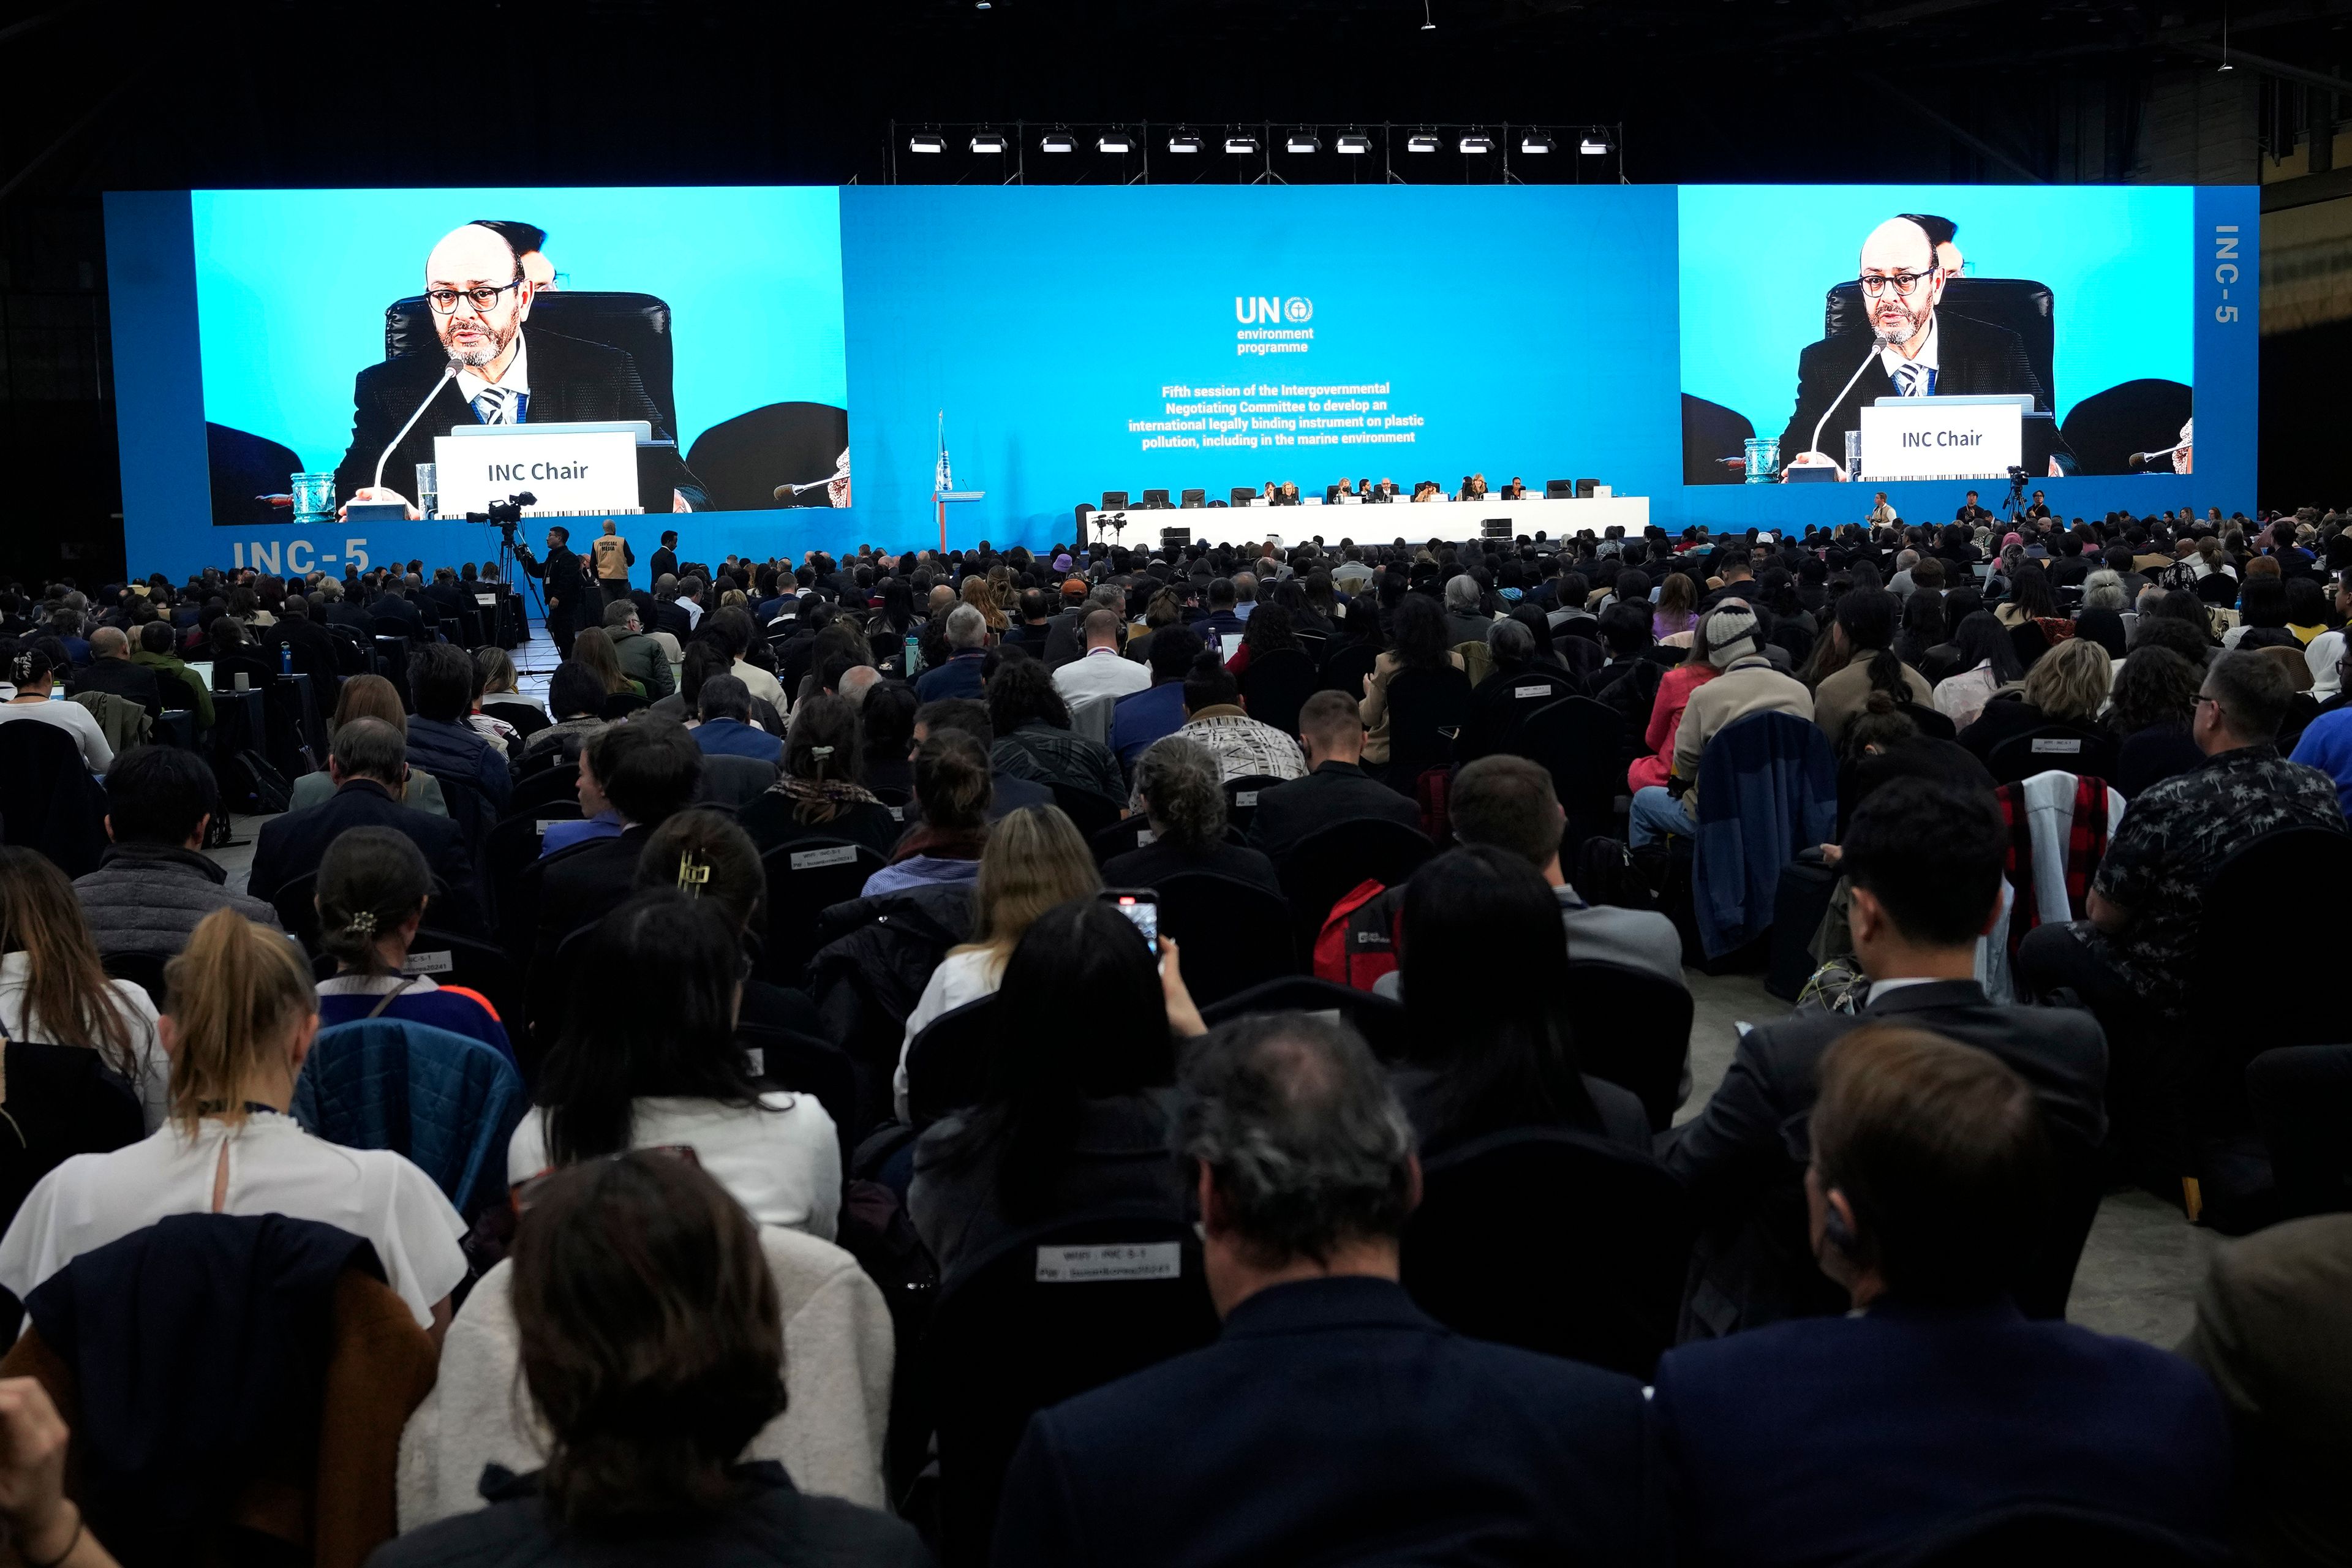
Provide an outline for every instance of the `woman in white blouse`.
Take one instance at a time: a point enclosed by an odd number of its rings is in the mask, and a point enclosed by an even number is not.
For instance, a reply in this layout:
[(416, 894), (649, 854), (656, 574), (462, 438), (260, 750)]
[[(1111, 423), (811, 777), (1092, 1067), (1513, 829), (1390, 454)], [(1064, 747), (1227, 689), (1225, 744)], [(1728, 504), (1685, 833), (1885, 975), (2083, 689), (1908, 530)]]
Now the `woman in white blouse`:
[[(836, 1127), (814, 1095), (762, 1088), (734, 1037), (748, 965), (738, 925), (714, 899), (656, 890), (639, 894), (598, 923), (586, 940), (581, 972), (604, 982), (583, 988), (543, 1067), (535, 1108), (516, 1130), (509, 1149), (509, 1182), (519, 1186), (550, 1170), (635, 1149), (683, 1148), (758, 1221), (832, 1239), (837, 1231), (843, 1159)], [(681, 879), (688, 887), (707, 886), (707, 866), (689, 865)]]
[(1936, 685), (1933, 699), (1937, 710), (1952, 720), (1956, 729), (1965, 729), (1979, 718), (1994, 693), (2021, 680), (2023, 671), (2008, 627), (2002, 626), (1993, 613), (1979, 610), (1966, 616), (1952, 638), (1959, 656), (1960, 669)]
[(113, 752), (94, 716), (79, 703), (53, 700), (53, 689), (63, 675), (47, 654), (28, 642), (18, 645), (1, 671), (13, 682), (13, 691), (0, 705), (0, 721), (18, 721), (42, 722), (65, 731), (79, 749), (85, 764), (93, 774), (102, 773), (112, 764)]
[(458, 1243), (467, 1226), (431, 1178), (396, 1152), (345, 1148), (310, 1136), (286, 1112), (319, 1023), (309, 963), (285, 936), (222, 909), (205, 919), (166, 972), (170, 1000), (158, 1032), (172, 1062), (169, 1121), (150, 1138), (110, 1153), (74, 1156), (49, 1173), (34, 1189), (0, 1241), (0, 1284), (21, 1298), (79, 1256), (173, 1215), (190, 1213), (278, 1214), (331, 1225), (372, 1242), (392, 1288), (437, 1342), (450, 1317), (449, 1295), (467, 1271)]
[(157, 1039), (157, 1014), (145, 990), (131, 981), (110, 978), (104, 972), (72, 886), (55, 864), (35, 850), (0, 846), (0, 1036), (16, 1042), (89, 1047), (129, 1085), (141, 1102), (143, 1131), (152, 1133), (163, 1121), (168, 1095), (169, 1062)]
[(1008, 957), (1033, 922), (1047, 910), (1070, 900), (1093, 896), (1102, 889), (1094, 857), (1074, 823), (1056, 807), (1038, 807), (1012, 812), (992, 826), (974, 882), (975, 939), (951, 950), (933, 972), (907, 1023), (894, 1083), (894, 1107), (900, 1121), (908, 1121), (907, 1057), (915, 1037), (939, 1016), (996, 992)]

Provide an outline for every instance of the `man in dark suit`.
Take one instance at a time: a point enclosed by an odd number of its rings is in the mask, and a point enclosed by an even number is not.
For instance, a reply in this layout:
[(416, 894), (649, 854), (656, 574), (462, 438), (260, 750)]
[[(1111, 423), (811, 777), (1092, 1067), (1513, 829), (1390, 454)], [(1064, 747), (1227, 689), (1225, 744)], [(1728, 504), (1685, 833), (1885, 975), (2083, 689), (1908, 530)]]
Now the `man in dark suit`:
[(154, 670), (131, 662), (128, 635), (118, 627), (100, 626), (90, 634), (91, 663), (74, 671), (68, 689), (70, 695), (92, 690), (110, 693), (139, 704), (152, 718), (163, 711), (163, 693)]
[(1980, 1516), (2017, 1505), (2056, 1505), (2149, 1524), (2210, 1542), (2226, 1527), (2231, 1474), (2230, 1437), (2220, 1396), (2197, 1371), (2164, 1350), (2062, 1322), (2027, 1321), (2004, 1290), (2032, 1248), (2036, 1217), (2052, 1205), (2055, 1162), (2043, 1095), (1995, 1056), (1903, 1023), (1856, 1028), (1823, 1056), (1804, 1182), (1810, 1247), (1853, 1308), (1851, 1314), (1786, 1322), (1673, 1350), (1658, 1363), (1654, 1407), (1674, 1477), (1681, 1559), (1745, 1568), (1885, 1561)]
[(675, 530), (662, 531), (658, 547), (654, 551), (650, 559), (650, 579), (656, 583), (665, 574), (675, 576), (679, 569), (677, 550), (679, 536)]
[(249, 875), (248, 892), (268, 901), (288, 882), (318, 871), (329, 846), (345, 830), (361, 826), (394, 827), (415, 843), (436, 878), (435, 924), (449, 923), (468, 931), (481, 929), (473, 867), (461, 826), (451, 818), (429, 814), (400, 804), (408, 772), (403, 732), (380, 720), (363, 719), (348, 721), (334, 734), (328, 770), (337, 790), (327, 802), (278, 816), (261, 826)]
[[(1818, 1275), (1804, 1240), (1800, 1178), (1805, 1155), (1804, 1120), (1812, 1108), (1821, 1056), (1843, 1033), (1871, 1022), (1895, 1022), (1936, 1032), (1996, 1055), (2033, 1086), (2063, 1156), (2079, 1173), (2105, 1136), (2105, 1037), (2095, 1020), (2081, 1009), (1994, 1005), (1974, 978), (1975, 944), (1997, 913), (2008, 834), (1990, 792), (1905, 777), (1880, 786), (1853, 813), (1838, 859), (1852, 886), (1850, 925), (1858, 961), (1874, 984), (1860, 1014), (1807, 1012), (1752, 1029), (1741, 1039), (1727, 1074), (1699, 1116), (1659, 1138), (1660, 1158), (1689, 1185), (1703, 1224), (1683, 1335), (1723, 1334), (1786, 1318), (1842, 1310), (1841, 1300)], [(2081, 1223), (2082, 1194), (2072, 1190), (2063, 1212)]]
[(1421, 816), (1415, 802), (1370, 776), (1360, 764), (1366, 734), (1356, 700), (1348, 693), (1323, 690), (1310, 697), (1299, 713), (1299, 739), (1308, 772), (1303, 776), (1261, 792), (1248, 834), (1249, 844), (1279, 862), (1307, 836), (1336, 824), (1374, 817), (1420, 829)]
[[(1859, 409), (1886, 396), (2031, 394), (2037, 412), (2052, 413), (2051, 395), (2038, 379), (2021, 337), (2006, 329), (1937, 310), (1946, 280), (1927, 230), (1905, 216), (1883, 222), (1864, 243), (1860, 271), (1870, 325), (1814, 342), (1801, 353), (1797, 405), (1780, 443), (1784, 466), (1833, 465), (1843, 474), (1846, 432), (1860, 429)], [(2028, 420), (2022, 461), (2034, 473), (2048, 471), (2053, 451), (2063, 450), (2050, 421)]]
[(367, 602), (366, 608), (371, 617), (397, 619), (406, 624), (414, 635), (421, 637), (425, 629), (425, 618), (418, 606), (403, 593), (397, 576), (388, 574), (382, 580), (377, 590)]
[(363, 638), (371, 634), (371, 617), (359, 595), (347, 591), (342, 583), (331, 580), (321, 584), (321, 595), (324, 600), (323, 617), (328, 625), (345, 626), (361, 634)]
[[(434, 439), (463, 425), (645, 420), (658, 442), (669, 439), (663, 415), (647, 394), (634, 358), (624, 350), (525, 327), (535, 294), (508, 239), (488, 228), (469, 223), (446, 235), (427, 258), (425, 286), (426, 303), (443, 353), (415, 354), (364, 367), (355, 379), (352, 440), (336, 475), (336, 494), (345, 500), (413, 502), (404, 490), (414, 484), (415, 464), (436, 461)], [(684, 467), (674, 446), (657, 446), (638, 451), (640, 500), (649, 511), (688, 510), (705, 503), (700, 482)], [(383, 465), (383, 486), (376, 488), (378, 459), (397, 435), (400, 440)], [(412, 425), (408, 421), (430, 393), (431, 403)], [(441, 380), (452, 363), (459, 368), (455, 379)]]
[(1656, 1456), (1639, 1384), (1624, 1375), (1457, 1335), (1421, 1312), (1399, 1284), (1399, 1237), (1422, 1184), (1408, 1121), (1370, 1051), (1345, 1026), (1295, 1013), (1240, 1019), (1192, 1047), (1182, 1070), (1187, 1107), (1176, 1136), (1200, 1198), (1207, 1292), (1225, 1324), (1213, 1343), (1037, 1414), (1004, 1482), (992, 1560), (1034, 1567), (1325, 1563), (1656, 1563), (1667, 1552)]

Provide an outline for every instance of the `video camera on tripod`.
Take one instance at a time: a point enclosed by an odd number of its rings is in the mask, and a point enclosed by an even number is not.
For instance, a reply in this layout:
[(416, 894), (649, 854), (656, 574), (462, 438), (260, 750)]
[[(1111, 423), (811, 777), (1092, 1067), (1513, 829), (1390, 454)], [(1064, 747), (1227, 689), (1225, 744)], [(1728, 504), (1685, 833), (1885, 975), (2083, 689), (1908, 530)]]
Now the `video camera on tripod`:
[(536, 494), (526, 491), (511, 493), (505, 501), (488, 501), (484, 511), (465, 513), (465, 520), (470, 522), (493, 525), (500, 529), (503, 542), (510, 549), (515, 547), (523, 508), (537, 504)]

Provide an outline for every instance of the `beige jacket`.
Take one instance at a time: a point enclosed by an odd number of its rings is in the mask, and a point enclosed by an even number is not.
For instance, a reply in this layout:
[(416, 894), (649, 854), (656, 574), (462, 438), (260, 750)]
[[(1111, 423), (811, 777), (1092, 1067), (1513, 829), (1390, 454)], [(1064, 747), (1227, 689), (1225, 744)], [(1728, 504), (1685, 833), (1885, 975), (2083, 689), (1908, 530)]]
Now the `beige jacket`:
[[(882, 1295), (848, 1252), (798, 1231), (762, 1226), (761, 1241), (778, 1289), (784, 1325), (787, 1409), (753, 1438), (743, 1458), (778, 1460), (799, 1489), (877, 1508), (885, 1506), (882, 1452), (889, 1410), (895, 1350), (891, 1322)], [(528, 1415), (528, 1397), (519, 1377), (519, 1331), (509, 1301), (510, 1265), (502, 1262), (480, 1280), (450, 1326), (441, 1352), (439, 1382), (409, 1419), (399, 1444), (398, 1520), (403, 1531), (484, 1506), (477, 1489), (485, 1465), (495, 1462), (520, 1474), (543, 1466), (545, 1434)]]
[(1780, 711), (1809, 721), (1813, 718), (1813, 699), (1801, 681), (1775, 668), (1765, 656), (1756, 653), (1738, 659), (1713, 679), (1693, 689), (1676, 733), (1672, 773), (1694, 785), (1682, 798), (1683, 809), (1695, 819), (1699, 763), (1707, 742), (1738, 721), (1759, 712)]

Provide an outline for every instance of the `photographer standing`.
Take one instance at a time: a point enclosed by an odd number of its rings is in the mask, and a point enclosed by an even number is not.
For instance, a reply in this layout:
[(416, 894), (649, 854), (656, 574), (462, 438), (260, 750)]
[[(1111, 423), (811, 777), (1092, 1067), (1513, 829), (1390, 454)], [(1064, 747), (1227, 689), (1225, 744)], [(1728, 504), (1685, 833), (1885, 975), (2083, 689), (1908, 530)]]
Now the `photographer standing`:
[(545, 588), (547, 632), (561, 658), (569, 658), (572, 641), (578, 628), (580, 606), (589, 591), (581, 557), (568, 550), (569, 530), (560, 525), (551, 525), (545, 542), (545, 561), (535, 559), (525, 546), (516, 545), (516, 555), (524, 574), (541, 579)]

